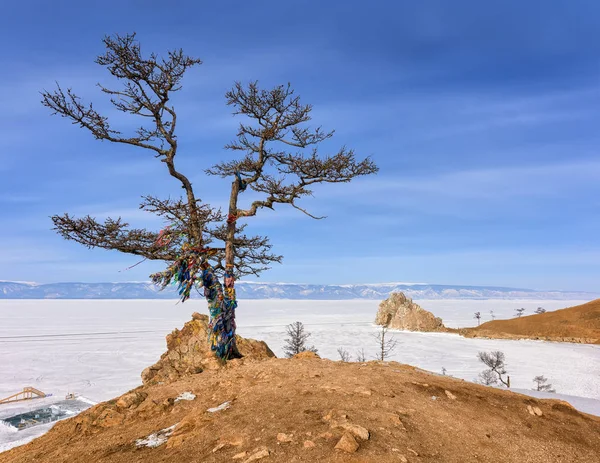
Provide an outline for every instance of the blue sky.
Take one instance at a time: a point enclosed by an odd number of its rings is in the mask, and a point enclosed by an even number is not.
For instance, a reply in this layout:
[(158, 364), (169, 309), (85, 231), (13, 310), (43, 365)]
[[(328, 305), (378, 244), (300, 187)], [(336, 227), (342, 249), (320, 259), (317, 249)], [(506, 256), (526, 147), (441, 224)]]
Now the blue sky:
[(349, 184), (323, 187), (305, 206), (329, 218), (317, 222), (292, 209), (267, 210), (249, 224), (253, 232), (267, 234), (285, 262), (262, 275), (261, 280), (314, 283), (362, 283), (392, 281), (511, 286), (543, 289), (600, 290), (600, 167), (598, 122), (600, 114), (600, 4), (594, 1), (506, 2), (495, 4), (473, 1), (367, 2), (347, 1), (167, 2), (147, 0), (123, 2), (25, 1), (5, 4), (0, 21), (1, 57), (0, 100), (0, 279), (46, 282), (144, 280), (163, 265), (149, 262), (123, 272), (138, 259), (103, 250), (87, 250), (54, 234), (49, 215), (66, 212), (99, 217), (120, 216), (133, 224), (161, 229), (161, 223), (137, 209), (141, 194), (176, 195), (181, 190), (157, 160), (143, 150), (96, 141), (88, 133), (51, 114), (40, 103), (39, 90), (53, 89), (55, 80), (102, 108), (109, 108), (94, 83), (111, 83), (106, 72), (92, 61), (103, 52), (103, 35), (136, 31), (145, 51), (161, 52), (178, 47), (205, 62), (187, 75), (183, 89), (174, 101), (179, 114), (179, 166), (191, 179), (199, 197), (217, 205), (226, 203), (228, 182), (203, 176), (204, 168), (233, 155), (222, 147), (234, 137), (237, 122), (224, 102), (224, 93), (236, 81), (259, 80), (265, 87), (290, 81), (305, 102), (314, 104), (314, 124), (337, 130), (333, 145), (354, 147), (359, 155), (372, 156), (381, 168), (379, 175)]

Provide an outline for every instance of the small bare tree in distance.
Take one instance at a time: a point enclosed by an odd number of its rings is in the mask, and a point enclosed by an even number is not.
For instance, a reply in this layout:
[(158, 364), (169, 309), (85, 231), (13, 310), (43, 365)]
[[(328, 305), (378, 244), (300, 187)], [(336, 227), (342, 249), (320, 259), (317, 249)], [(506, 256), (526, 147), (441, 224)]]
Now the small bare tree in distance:
[(510, 387), (510, 378), (508, 375), (505, 380), (502, 375), (507, 375), (507, 372), (505, 368), (505, 354), (500, 351), (494, 351), (489, 353), (485, 352), (478, 352), (478, 359), (490, 368), (481, 373), (479, 378), (489, 381), (493, 376), (496, 380), (489, 384), (495, 384), (495, 382), (499, 381), (507, 387)]
[(357, 362), (365, 362), (366, 360), (366, 355), (364, 351), (364, 349), (359, 349), (361, 350), (357, 351), (356, 356)]
[(341, 347), (337, 349), (338, 355), (340, 356), (340, 360), (343, 362), (349, 362), (351, 358), (349, 352), (343, 348)]
[(383, 361), (390, 356), (397, 346), (397, 341), (390, 338), (386, 338), (388, 332), (388, 328), (382, 324), (380, 331), (374, 336), (378, 343), (379, 349), (376, 357), (378, 361), (379, 360)]
[(516, 314), (519, 319), (522, 316), (526, 309), (524, 308), (519, 308), (515, 309)]
[(307, 339), (311, 336), (311, 333), (305, 331), (303, 323), (298, 321), (286, 326), (286, 328), (289, 338), (285, 339), (284, 351), (286, 356), (288, 358), (305, 351), (311, 351), (316, 353), (317, 349), (313, 346), (309, 347), (306, 344)]
[(535, 382), (537, 386), (533, 389), (539, 391), (551, 392), (553, 393), (557, 391), (553, 389), (551, 384), (546, 384), (548, 380), (548, 379), (541, 375), (533, 378), (533, 382)]
[(538, 307), (535, 311), (536, 314), (541, 314), (546, 313), (546, 309), (545, 309), (542, 307)]
[(489, 311), (492, 321), (495, 320), (495, 315), (493, 310), (491, 310)]
[(477, 318), (478, 325), (479, 327), (481, 318), (481, 312), (475, 312), (474, 317), (476, 320)]
[(498, 383), (498, 379), (496, 374), (491, 370), (487, 369), (480, 373), (476, 382), (488, 386), (493, 385)]

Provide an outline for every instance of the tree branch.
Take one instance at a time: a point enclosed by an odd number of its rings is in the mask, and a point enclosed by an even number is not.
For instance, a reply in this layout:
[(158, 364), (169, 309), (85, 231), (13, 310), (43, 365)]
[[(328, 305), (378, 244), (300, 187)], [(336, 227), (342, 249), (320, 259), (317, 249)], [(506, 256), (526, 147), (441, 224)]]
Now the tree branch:
[(72, 218), (69, 214), (51, 216), (56, 230), (64, 239), (75, 241), (89, 248), (99, 248), (115, 250), (125, 253), (142, 256), (151, 260), (159, 260), (172, 261), (177, 255), (176, 249), (181, 243), (181, 239), (177, 237), (173, 238), (168, 245), (159, 245), (158, 240), (160, 234), (143, 229), (129, 228), (129, 224), (122, 221), (120, 217), (116, 219), (107, 218), (103, 224), (88, 215), (82, 218)]
[[(251, 189), (265, 195), (263, 199), (253, 201), (248, 209), (237, 209), (236, 217), (252, 217), (262, 208), (272, 208), (275, 203), (288, 204), (310, 217), (317, 219), (324, 218), (312, 214), (298, 204), (299, 200), (313, 192), (305, 187), (318, 183), (346, 183), (357, 177), (376, 173), (378, 169), (374, 162), (369, 158), (358, 161), (353, 150), (342, 147), (335, 155), (320, 157), (317, 150), (320, 143), (332, 137), (334, 132), (326, 132), (320, 127), (313, 129), (302, 125), (311, 120), (312, 105), (303, 105), (289, 85), (275, 87), (269, 90), (261, 90), (256, 82), (251, 82), (246, 88), (238, 82), (226, 95), (227, 103), (235, 107), (234, 114), (244, 115), (249, 120), (240, 123), (236, 139), (225, 148), (246, 153), (242, 159), (219, 163), (205, 171), (210, 175), (228, 177), (239, 174), (243, 175), (244, 181)], [(311, 147), (310, 155), (304, 155), (304, 149)], [(295, 152), (288, 152), (289, 147), (300, 149)]]
[(201, 60), (184, 55), (182, 50), (169, 51), (167, 59), (158, 59), (157, 55), (152, 54), (147, 58), (142, 56), (140, 45), (135, 38), (135, 33), (122, 36), (105, 37), (103, 41), (106, 48), (105, 54), (98, 56), (95, 62), (107, 68), (111, 75), (124, 81), (122, 89), (114, 90), (98, 84), (103, 92), (112, 96), (111, 103), (119, 111), (152, 119), (153, 127), (140, 127), (132, 137), (121, 136), (121, 132), (111, 128), (107, 117), (99, 114), (90, 103), (88, 107), (69, 88), (65, 93), (58, 84), (54, 92), (42, 91), (42, 104), (50, 108), (56, 114), (69, 119), (75, 124), (90, 131), (95, 138), (112, 142), (131, 145), (154, 151), (167, 166), (170, 175), (179, 180), (186, 193), (190, 219), (188, 225), (191, 231), (190, 237), (199, 245), (202, 241), (201, 219), (192, 185), (188, 178), (176, 169), (174, 161), (177, 151), (177, 139), (175, 133), (177, 119), (175, 109), (167, 104), (172, 93), (181, 89), (181, 81), (186, 71), (193, 66), (201, 64)]

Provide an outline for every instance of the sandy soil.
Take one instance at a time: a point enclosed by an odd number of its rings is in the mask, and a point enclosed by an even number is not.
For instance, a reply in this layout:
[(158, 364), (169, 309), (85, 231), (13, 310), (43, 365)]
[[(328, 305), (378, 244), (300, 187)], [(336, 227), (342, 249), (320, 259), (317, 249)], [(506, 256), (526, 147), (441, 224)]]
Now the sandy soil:
[[(147, 384), (111, 401), (102, 403), (74, 418), (59, 423), (45, 435), (26, 445), (1, 454), (0, 463), (51, 462), (87, 463), (92, 462), (273, 462), (514, 462), (524, 463), (543, 462), (597, 462), (600, 454), (600, 418), (580, 413), (562, 401), (536, 399), (507, 391), (481, 386), (449, 377), (430, 374), (395, 362), (345, 363), (316, 358), (245, 360), (229, 362), (226, 367), (187, 376), (167, 384)], [(175, 425), (165, 443), (154, 448), (138, 447), (135, 441)], [(197, 396), (192, 400), (173, 400), (186, 391)], [(230, 404), (220, 411), (207, 411), (225, 403)]]

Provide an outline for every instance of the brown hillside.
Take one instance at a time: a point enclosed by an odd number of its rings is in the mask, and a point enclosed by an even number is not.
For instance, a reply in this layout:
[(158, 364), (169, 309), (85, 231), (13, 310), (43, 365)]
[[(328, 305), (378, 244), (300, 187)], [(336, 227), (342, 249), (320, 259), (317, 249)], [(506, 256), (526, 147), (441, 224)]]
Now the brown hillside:
[[(315, 358), (283, 359), (270, 358), (266, 360), (232, 361), (222, 370), (208, 370), (165, 384), (144, 385), (119, 398), (96, 406), (76, 417), (59, 423), (45, 435), (26, 445), (0, 454), (0, 463), (51, 462), (79, 463), (100, 462), (254, 462), (268, 463), (311, 462), (514, 462), (522, 463), (545, 462), (597, 462), (600, 451), (600, 418), (580, 413), (564, 402), (553, 400), (540, 400), (443, 376), (433, 375), (396, 362), (343, 363)], [(136, 448), (136, 440), (174, 425), (175, 430), (166, 443), (155, 448)], [(173, 402), (184, 391), (197, 395), (194, 400)], [(230, 408), (212, 413), (206, 410), (230, 402)]]
[(487, 322), (476, 328), (461, 330), (461, 334), (467, 337), (478, 337), (524, 339), (538, 339), (554, 341), (573, 342), (596, 344), (600, 344), (600, 298), (585, 304), (550, 312), (506, 320), (498, 320)]

